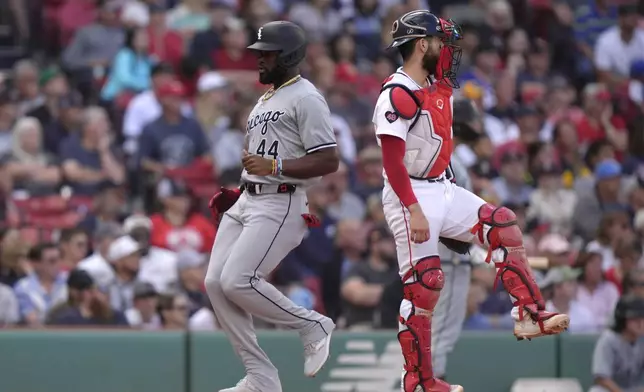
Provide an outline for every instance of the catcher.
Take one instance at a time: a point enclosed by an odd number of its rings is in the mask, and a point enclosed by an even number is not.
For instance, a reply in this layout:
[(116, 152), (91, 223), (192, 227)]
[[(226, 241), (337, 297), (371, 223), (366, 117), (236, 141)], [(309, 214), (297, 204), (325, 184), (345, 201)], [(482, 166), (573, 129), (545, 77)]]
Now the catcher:
[(545, 311), (545, 304), (526, 259), (522, 233), (517, 225), (515, 214), (508, 208), (491, 205), (469, 191), (453, 183), (453, 173), (449, 166), (454, 146), (452, 123), (453, 88), (457, 88), (456, 73), (460, 62), (461, 50), (456, 44), (461, 38), (461, 30), (452, 20), (444, 20), (425, 10), (417, 10), (405, 14), (393, 22), (391, 48), (397, 48), (403, 59), (403, 66), (385, 80), (373, 116), (375, 131), (382, 149), (385, 181), (383, 192), (384, 214), (396, 240), (400, 273), (404, 286), (404, 295), (400, 310), (398, 339), (405, 359), (402, 386), (403, 392), (463, 392), (462, 386), (450, 385), (434, 376), (431, 358), (431, 336), (432, 316), (445, 282), (438, 249), (439, 241), (458, 253), (466, 253), (471, 242), (488, 247), (487, 262), (495, 261), (499, 277), (514, 300), (515, 335), (519, 340), (560, 333), (568, 327), (569, 316)]

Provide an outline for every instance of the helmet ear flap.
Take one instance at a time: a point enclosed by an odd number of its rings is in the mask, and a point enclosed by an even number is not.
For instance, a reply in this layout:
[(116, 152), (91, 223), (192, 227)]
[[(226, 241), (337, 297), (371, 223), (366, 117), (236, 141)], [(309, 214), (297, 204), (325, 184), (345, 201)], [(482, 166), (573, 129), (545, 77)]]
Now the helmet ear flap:
[(280, 53), (278, 57), (277, 62), (278, 66), (286, 69), (295, 67), (299, 65), (303, 60), (306, 54), (306, 44), (294, 50), (289, 53)]

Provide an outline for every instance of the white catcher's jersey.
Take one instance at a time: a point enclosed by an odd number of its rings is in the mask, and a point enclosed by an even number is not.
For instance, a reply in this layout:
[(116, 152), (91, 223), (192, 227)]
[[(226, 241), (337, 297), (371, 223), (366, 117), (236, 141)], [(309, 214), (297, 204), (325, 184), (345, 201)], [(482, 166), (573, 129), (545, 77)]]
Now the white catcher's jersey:
[[(451, 94), (427, 93), (423, 96), (424, 100), (429, 102), (423, 102), (419, 113), (411, 119), (406, 119), (399, 116), (394, 109), (391, 100), (392, 88), (382, 91), (377, 102), (372, 120), (376, 135), (389, 135), (397, 137), (406, 141), (406, 151), (404, 159), (404, 163), (410, 176), (422, 178), (429, 177), (437, 177), (446, 171), (452, 151), (452, 135), (451, 122), (452, 98)], [(412, 91), (423, 89), (400, 68), (386, 81), (385, 86), (393, 84), (403, 85)], [(448, 115), (451, 124), (443, 129), (436, 129), (432, 116), (444, 112)]]
[[(271, 159), (279, 157), (285, 160), (299, 158), (307, 154), (326, 148), (335, 148), (337, 144), (330, 116), (330, 111), (324, 98), (313, 84), (304, 78), (300, 78), (297, 82), (277, 90), (273, 96), (266, 100), (261, 97), (249, 116), (247, 124), (248, 152)], [(242, 181), (247, 182), (269, 184), (289, 183), (306, 185), (319, 179), (297, 179), (285, 176), (257, 176), (248, 174), (245, 169), (242, 174)]]

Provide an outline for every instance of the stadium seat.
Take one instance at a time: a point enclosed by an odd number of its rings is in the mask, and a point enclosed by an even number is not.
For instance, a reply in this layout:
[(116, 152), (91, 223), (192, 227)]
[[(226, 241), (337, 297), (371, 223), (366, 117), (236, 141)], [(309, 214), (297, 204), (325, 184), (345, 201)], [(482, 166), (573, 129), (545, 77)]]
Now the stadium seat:
[(579, 381), (575, 379), (538, 378), (528, 378), (516, 380), (512, 387), (510, 392), (583, 392), (583, 389)]
[(12, 201), (16, 209), (20, 212), (26, 214), (55, 215), (65, 211), (68, 209), (68, 204), (67, 199), (57, 195), (55, 196), (37, 197), (33, 197), (26, 199), (13, 199)]
[(199, 159), (196, 159), (191, 165), (167, 170), (164, 174), (167, 177), (173, 180), (183, 182), (197, 198), (208, 198), (214, 194), (219, 189), (219, 185), (216, 179), (216, 173), (213, 166), (210, 162)]

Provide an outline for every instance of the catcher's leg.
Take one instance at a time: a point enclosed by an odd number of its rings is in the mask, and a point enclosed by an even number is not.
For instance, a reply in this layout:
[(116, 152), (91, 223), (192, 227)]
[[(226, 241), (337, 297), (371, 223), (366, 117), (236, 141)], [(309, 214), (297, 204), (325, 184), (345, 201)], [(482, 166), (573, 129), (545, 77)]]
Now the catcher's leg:
[(535, 280), (528, 262), (523, 244), (523, 235), (517, 223), (516, 216), (511, 210), (505, 207), (497, 207), (486, 202), (478, 210), (478, 222), (471, 230), (481, 244), (487, 245), (489, 249), (486, 261), (491, 261), (493, 251), (500, 251), (503, 260), (495, 263), (500, 277), (507, 291), (515, 299), (514, 304), (518, 309), (514, 331), (515, 336), (520, 340), (547, 335), (559, 334), (568, 328), (570, 319), (567, 315), (548, 312), (545, 309), (545, 302)]
[(432, 313), (439, 299), (440, 292), (444, 284), (444, 277), (438, 256), (431, 256), (422, 259), (417, 262), (408, 274), (403, 277), (404, 287), (404, 298), (401, 304), (400, 312), (400, 329), (398, 336), (405, 362), (404, 368), (405, 372), (401, 382), (402, 392), (463, 392), (462, 386), (451, 386), (442, 380), (435, 378), (432, 368), (431, 345), (431, 337)]

